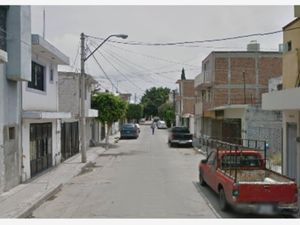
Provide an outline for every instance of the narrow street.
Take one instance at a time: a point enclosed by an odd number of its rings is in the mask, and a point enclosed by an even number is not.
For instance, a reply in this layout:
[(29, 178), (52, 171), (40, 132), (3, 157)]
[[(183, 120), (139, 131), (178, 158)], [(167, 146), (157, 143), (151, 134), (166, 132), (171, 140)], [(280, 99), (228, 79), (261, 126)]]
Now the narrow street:
[(198, 163), (203, 156), (197, 153), (191, 148), (170, 148), (167, 144), (167, 130), (157, 130), (153, 136), (149, 126), (141, 126), (141, 133), (138, 139), (121, 140), (116, 144), (107, 152), (99, 156), (95, 164), (80, 175), (74, 178), (55, 196), (46, 202), (33, 212), (33, 217), (40, 218), (215, 218), (219, 216), (209, 207), (206, 200), (200, 195), (194, 184), (198, 182), (198, 174), (197, 169)]

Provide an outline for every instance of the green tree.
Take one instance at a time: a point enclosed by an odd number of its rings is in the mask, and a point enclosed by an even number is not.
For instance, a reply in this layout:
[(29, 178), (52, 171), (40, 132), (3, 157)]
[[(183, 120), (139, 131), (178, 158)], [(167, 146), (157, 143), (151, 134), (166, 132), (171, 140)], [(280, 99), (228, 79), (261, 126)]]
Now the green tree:
[(97, 93), (92, 96), (92, 108), (97, 109), (98, 111), (98, 118), (97, 118), (100, 122), (104, 124), (106, 123), (108, 128), (107, 130), (105, 144), (106, 142), (106, 149), (108, 149), (109, 145), (109, 136), (112, 126), (112, 124), (120, 119), (125, 117), (127, 109), (127, 103), (122, 99), (118, 96), (114, 96), (113, 94), (109, 93)]
[(168, 102), (165, 103), (158, 107), (158, 113), (159, 117), (163, 119), (166, 123), (169, 128), (175, 121), (175, 113), (174, 108), (172, 103)]
[(126, 116), (129, 121), (131, 120), (135, 120), (137, 123), (143, 116), (143, 105), (139, 104), (129, 104), (128, 107), (127, 114)]
[(170, 93), (170, 89), (168, 88), (158, 87), (160, 88), (152, 87), (151, 89), (147, 89), (141, 100), (142, 105), (143, 103), (144, 109), (144, 116), (148, 118), (152, 116), (158, 116), (158, 107), (167, 101), (169, 93)]

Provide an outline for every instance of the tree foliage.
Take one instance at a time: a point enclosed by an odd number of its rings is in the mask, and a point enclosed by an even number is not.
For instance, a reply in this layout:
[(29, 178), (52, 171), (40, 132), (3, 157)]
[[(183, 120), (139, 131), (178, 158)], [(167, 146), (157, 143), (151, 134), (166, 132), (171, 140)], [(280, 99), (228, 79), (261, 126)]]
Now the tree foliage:
[(173, 123), (174, 125), (175, 119), (175, 112), (173, 104), (169, 102), (167, 102), (158, 107), (158, 113), (159, 117), (165, 121), (168, 127), (170, 127)]
[(127, 109), (127, 103), (122, 99), (118, 96), (114, 96), (113, 94), (105, 92), (106, 93), (97, 93), (92, 96), (92, 108), (97, 109), (98, 111), (98, 115), (97, 119), (102, 123), (105, 124), (106, 122), (108, 129), (107, 128), (106, 138), (106, 149), (108, 149), (109, 143), (109, 136), (112, 125), (112, 124), (120, 119), (125, 117)]
[(103, 123), (108, 123), (106, 124), (110, 125), (114, 122), (117, 121), (122, 118), (126, 115), (127, 107), (127, 103), (118, 96), (114, 96), (113, 94), (109, 93), (96, 93), (92, 98), (92, 108), (97, 109), (98, 111), (98, 117), (97, 119)]
[(143, 106), (140, 104), (129, 104), (128, 107), (127, 114), (126, 116), (129, 121), (132, 120), (134, 120), (138, 122), (143, 116)]
[(144, 113), (145, 117), (156, 116), (158, 116), (158, 107), (167, 101), (169, 93), (170, 93), (170, 89), (168, 88), (158, 87), (160, 88), (152, 87), (151, 89), (147, 89), (141, 100), (142, 105), (143, 103), (144, 109)]

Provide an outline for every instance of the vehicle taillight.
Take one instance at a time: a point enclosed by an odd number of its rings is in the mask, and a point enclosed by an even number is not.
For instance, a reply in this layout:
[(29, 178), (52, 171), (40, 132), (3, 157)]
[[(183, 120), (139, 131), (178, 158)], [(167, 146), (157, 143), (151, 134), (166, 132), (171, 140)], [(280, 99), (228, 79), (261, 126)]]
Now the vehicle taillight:
[(297, 202), (298, 200), (298, 189), (296, 185), (295, 187), (295, 193), (294, 198), (294, 202)]

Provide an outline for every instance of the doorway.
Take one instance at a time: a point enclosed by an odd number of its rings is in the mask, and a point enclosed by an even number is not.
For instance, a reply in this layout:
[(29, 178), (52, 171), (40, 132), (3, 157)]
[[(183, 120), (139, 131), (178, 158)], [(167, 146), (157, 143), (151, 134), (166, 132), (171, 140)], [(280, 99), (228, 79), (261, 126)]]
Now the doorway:
[(287, 143), (286, 147), (287, 159), (286, 163), (287, 165), (287, 176), (288, 176), (293, 179), (296, 179), (297, 173), (297, 144), (296, 140), (297, 134), (297, 124), (293, 123), (287, 123), (287, 134), (286, 139)]

